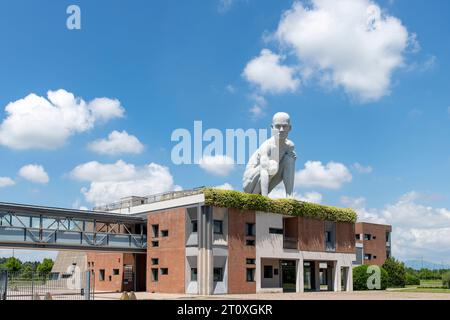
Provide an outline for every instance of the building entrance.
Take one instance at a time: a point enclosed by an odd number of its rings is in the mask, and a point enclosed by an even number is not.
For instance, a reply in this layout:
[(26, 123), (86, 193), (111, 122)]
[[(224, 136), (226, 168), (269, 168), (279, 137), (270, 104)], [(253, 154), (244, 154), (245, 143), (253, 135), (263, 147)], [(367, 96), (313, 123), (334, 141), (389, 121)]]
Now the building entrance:
[(291, 260), (283, 260), (281, 261), (281, 265), (282, 279), (281, 277), (283, 292), (296, 292), (296, 262)]

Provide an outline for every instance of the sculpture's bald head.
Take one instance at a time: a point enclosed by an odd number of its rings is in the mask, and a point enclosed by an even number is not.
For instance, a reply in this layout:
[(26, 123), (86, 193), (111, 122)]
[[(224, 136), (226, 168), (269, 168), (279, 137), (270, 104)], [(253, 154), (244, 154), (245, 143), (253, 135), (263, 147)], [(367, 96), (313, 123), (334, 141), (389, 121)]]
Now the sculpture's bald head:
[(273, 117), (272, 124), (272, 128), (273, 134), (278, 136), (279, 138), (284, 140), (287, 139), (289, 131), (291, 130), (291, 125), (290, 118), (289, 114), (288, 114), (284, 112), (277, 112)]

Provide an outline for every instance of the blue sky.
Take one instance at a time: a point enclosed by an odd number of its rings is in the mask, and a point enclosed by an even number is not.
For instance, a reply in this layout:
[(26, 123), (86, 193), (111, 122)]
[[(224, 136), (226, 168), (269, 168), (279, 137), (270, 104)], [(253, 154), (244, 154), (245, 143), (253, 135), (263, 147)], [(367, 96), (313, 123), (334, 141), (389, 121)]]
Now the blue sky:
[[(307, 2), (246, 0), (132, 1), (99, 0), (95, 1), (5, 1), (0, 2), (0, 118), (3, 128), (0, 132), (0, 176), (6, 181), (0, 189), (0, 201), (67, 207), (92, 207), (106, 189), (103, 183), (122, 183), (122, 191), (135, 182), (133, 191), (152, 193), (180, 187), (189, 188), (204, 185), (218, 186), (226, 183), (240, 191), (244, 166), (223, 166), (213, 161), (210, 166), (174, 165), (171, 160), (171, 133), (178, 128), (193, 130), (194, 120), (201, 120), (205, 129), (268, 128), (274, 112), (285, 111), (291, 115), (293, 126), (290, 138), (295, 142), (298, 156), (296, 190), (298, 197), (331, 205), (355, 207), (362, 220), (394, 224), (394, 255), (404, 259), (426, 258), (433, 261), (450, 263), (449, 239), (450, 231), (450, 141), (450, 65), (449, 60), (450, 4), (445, 0), (422, 1), (396, 0), (371, 2), (355, 0), (364, 9), (382, 8), (382, 14), (376, 20), (377, 38), (354, 37), (343, 28), (342, 33), (312, 27), (314, 23), (337, 23), (349, 27), (360, 18), (345, 14), (347, 8), (315, 1)], [(74, 126), (71, 119), (59, 129), (68, 134), (64, 139), (45, 119), (36, 118), (34, 129), (18, 115), (6, 126), (9, 116), (5, 107), (33, 94), (46, 99), (48, 90), (60, 97), (70, 93), (86, 102), (88, 112), (93, 99), (106, 97), (110, 107), (106, 115), (83, 118), (83, 125)], [(124, 142), (135, 136), (135, 148), (123, 150), (123, 144), (107, 153), (103, 144), (87, 147), (94, 141), (107, 138), (115, 130)], [(81, 8), (81, 30), (68, 30), (66, 8), (73, 3)], [(334, 13), (330, 21), (316, 21), (313, 13)], [(122, 173), (131, 169), (134, 173), (118, 181), (111, 171)], [(306, 23), (311, 29), (309, 34), (300, 34), (297, 23)], [(89, 170), (112, 173), (106, 182)], [(12, 129), (28, 133), (9, 139)], [(24, 102), (33, 112), (31, 99)], [(151, 163), (157, 166), (148, 171), (145, 166)], [(278, 27), (283, 24), (287, 28), (283, 34)], [(322, 43), (313, 40), (325, 36)]]

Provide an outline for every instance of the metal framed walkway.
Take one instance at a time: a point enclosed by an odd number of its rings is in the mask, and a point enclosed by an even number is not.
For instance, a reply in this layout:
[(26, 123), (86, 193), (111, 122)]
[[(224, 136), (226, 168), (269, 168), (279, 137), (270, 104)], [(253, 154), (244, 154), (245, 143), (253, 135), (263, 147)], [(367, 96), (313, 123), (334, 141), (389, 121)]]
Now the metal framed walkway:
[(61, 250), (79, 250), (86, 251), (95, 250), (109, 252), (122, 252), (145, 253), (147, 245), (146, 226), (146, 219), (142, 217), (108, 213), (106, 212), (88, 211), (6, 203), (0, 203), (0, 247)]

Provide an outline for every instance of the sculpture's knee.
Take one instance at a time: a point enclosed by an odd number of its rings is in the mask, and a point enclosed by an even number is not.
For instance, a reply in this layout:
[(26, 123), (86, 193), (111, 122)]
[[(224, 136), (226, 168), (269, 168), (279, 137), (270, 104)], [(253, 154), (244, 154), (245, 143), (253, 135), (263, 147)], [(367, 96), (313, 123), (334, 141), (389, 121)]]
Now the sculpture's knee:
[(285, 155), (282, 160), (281, 165), (284, 169), (286, 169), (295, 168), (295, 164), (296, 160), (295, 158), (289, 155)]

